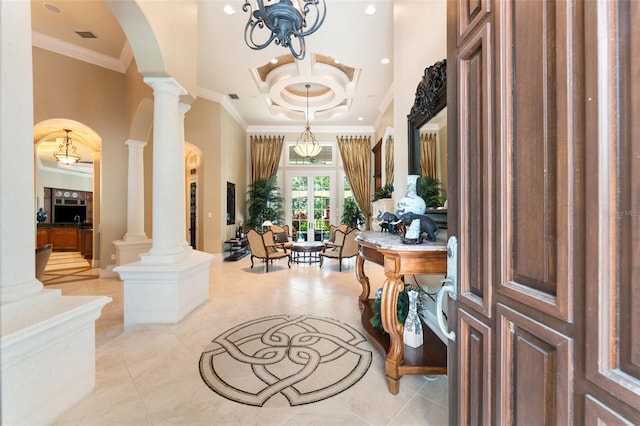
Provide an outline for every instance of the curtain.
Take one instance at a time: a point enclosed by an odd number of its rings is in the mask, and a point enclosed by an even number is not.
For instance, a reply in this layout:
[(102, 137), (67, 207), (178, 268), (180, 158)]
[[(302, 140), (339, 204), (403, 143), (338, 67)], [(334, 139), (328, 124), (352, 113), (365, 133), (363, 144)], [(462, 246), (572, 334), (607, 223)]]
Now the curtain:
[(394, 184), (394, 141), (393, 136), (388, 136), (385, 145), (385, 184)]
[(370, 202), (371, 195), (370, 192), (371, 167), (370, 163), (371, 143), (370, 137), (339, 137), (337, 139), (340, 152), (343, 162), (344, 170), (359, 208), (363, 213), (365, 217), (365, 229), (369, 229), (369, 222), (371, 213)]
[(435, 179), (437, 178), (436, 163), (436, 155), (437, 133), (425, 133), (420, 135), (420, 175), (429, 177)]
[(276, 175), (281, 154), (284, 142), (284, 136), (250, 136), (251, 146), (251, 158), (252, 182), (262, 179), (266, 179)]

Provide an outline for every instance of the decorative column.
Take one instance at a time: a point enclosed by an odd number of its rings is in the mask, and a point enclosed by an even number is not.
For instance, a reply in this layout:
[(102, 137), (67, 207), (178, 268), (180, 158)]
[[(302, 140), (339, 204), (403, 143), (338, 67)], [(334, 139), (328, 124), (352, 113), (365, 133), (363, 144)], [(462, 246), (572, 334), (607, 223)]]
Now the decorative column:
[(149, 253), (140, 256), (140, 261), (121, 265), (114, 269), (124, 281), (124, 325), (126, 329), (137, 324), (156, 323), (176, 323), (209, 298), (209, 267), (213, 258), (210, 254), (194, 250), (186, 244), (185, 187), (186, 183), (184, 153), (184, 115), (188, 110), (188, 105), (180, 103), (179, 96), (187, 93), (173, 78), (150, 77), (143, 80), (154, 89), (153, 187), (153, 226), (152, 245)]
[(128, 147), (127, 216), (127, 231), (122, 240), (113, 241), (116, 253), (116, 266), (139, 261), (142, 254), (148, 253), (152, 246), (152, 240), (148, 238), (144, 230), (144, 161), (143, 152), (147, 142), (132, 139), (128, 139), (125, 143)]
[(151, 77), (143, 80), (154, 89), (153, 175), (153, 216), (152, 247), (148, 255), (141, 256), (141, 264), (168, 264), (177, 262), (189, 256), (189, 250), (184, 246), (185, 220), (183, 211), (185, 179), (184, 168), (184, 140), (181, 134), (183, 127), (181, 123), (183, 115), (180, 110), (179, 96), (187, 93), (185, 89), (172, 78)]
[(188, 218), (186, 214), (187, 195), (186, 166), (184, 153), (185, 151), (184, 138), (184, 122), (185, 114), (190, 110), (191, 106), (183, 102), (180, 102), (179, 111), (180, 109), (180, 138), (182, 149), (182, 176), (184, 176), (181, 187), (181, 197), (180, 199), (184, 201), (180, 204), (181, 208), (181, 217), (185, 219), (181, 222), (182, 226), (181, 225), (182, 245), (187, 250), (192, 250), (186, 239), (186, 225)]
[(112, 299), (104, 296), (61, 296), (60, 290), (45, 289), (35, 277), (35, 239), (36, 235), (34, 169), (32, 45), (31, 40), (31, 2), (22, 1), (14, 2), (0, 1), (0, 123), (0, 185), (2, 189), (0, 200), (0, 316), (2, 323), (0, 334), (0, 400), (3, 424), (48, 424), (92, 390), (95, 384), (95, 319), (99, 318), (102, 307)]
[(127, 206), (127, 231), (124, 237), (124, 241), (143, 241), (148, 239), (144, 231), (144, 165), (143, 150), (147, 142), (130, 139), (125, 142), (128, 147), (128, 183)]

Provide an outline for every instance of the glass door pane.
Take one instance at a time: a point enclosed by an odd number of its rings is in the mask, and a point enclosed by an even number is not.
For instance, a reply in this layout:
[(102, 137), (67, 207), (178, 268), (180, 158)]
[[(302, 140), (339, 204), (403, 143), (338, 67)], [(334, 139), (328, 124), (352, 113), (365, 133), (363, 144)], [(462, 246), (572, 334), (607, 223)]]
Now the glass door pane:
[(329, 239), (330, 214), (330, 192), (331, 184), (329, 176), (313, 176), (313, 199), (314, 237), (314, 241), (321, 241)]
[(292, 224), (292, 237), (296, 240), (307, 240), (308, 224), (309, 197), (308, 184), (309, 181), (307, 176), (293, 176), (291, 180), (291, 206), (292, 216), (291, 220)]
[(332, 217), (330, 208), (331, 200), (331, 176), (311, 175), (305, 176), (291, 176), (291, 213), (292, 235), (296, 240), (311, 241), (322, 241), (328, 239), (329, 235), (329, 229)]

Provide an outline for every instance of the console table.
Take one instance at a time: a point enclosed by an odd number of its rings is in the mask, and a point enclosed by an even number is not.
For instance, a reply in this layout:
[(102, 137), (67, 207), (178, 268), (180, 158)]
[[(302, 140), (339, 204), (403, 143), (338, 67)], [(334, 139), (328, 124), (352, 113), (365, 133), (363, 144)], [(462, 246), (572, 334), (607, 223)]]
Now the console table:
[(224, 242), (225, 246), (225, 252), (229, 253), (224, 256), (224, 261), (236, 261), (240, 259), (249, 254), (249, 250), (248, 241), (246, 237), (236, 238), (228, 240)]
[[(371, 343), (386, 356), (385, 363), (385, 372), (390, 393), (398, 394), (401, 376), (409, 374), (447, 374), (447, 346), (432, 331), (428, 326), (423, 326), (424, 343), (421, 347), (412, 348), (403, 344), (403, 325), (397, 321), (397, 301), (399, 292), (404, 289), (403, 276), (408, 275), (445, 274), (447, 270), (447, 252), (446, 241), (426, 242), (415, 245), (401, 244), (400, 237), (396, 235), (371, 231), (361, 232), (357, 239), (360, 247), (356, 263), (356, 276), (362, 287), (359, 299), (363, 327)], [(383, 266), (386, 278), (383, 287), (381, 302), (381, 317), (383, 326), (388, 334), (383, 333), (373, 327), (370, 322), (373, 313), (371, 305), (369, 280), (364, 271), (365, 259)]]

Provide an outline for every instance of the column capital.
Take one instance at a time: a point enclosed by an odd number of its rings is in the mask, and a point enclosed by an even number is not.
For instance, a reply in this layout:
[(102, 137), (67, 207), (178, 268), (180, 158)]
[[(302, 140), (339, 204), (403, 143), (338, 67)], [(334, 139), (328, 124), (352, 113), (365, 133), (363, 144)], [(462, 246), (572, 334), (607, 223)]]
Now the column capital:
[(127, 145), (131, 148), (136, 148), (140, 149), (144, 148), (147, 144), (147, 142), (133, 139), (127, 139), (129, 140), (125, 141), (125, 145)]
[(145, 77), (142, 81), (154, 89), (154, 95), (159, 94), (165, 94), (177, 96), (185, 95), (189, 92), (172, 77)]
[(182, 115), (183, 116), (191, 109), (191, 105), (183, 102), (180, 102), (179, 105), (179, 111)]

